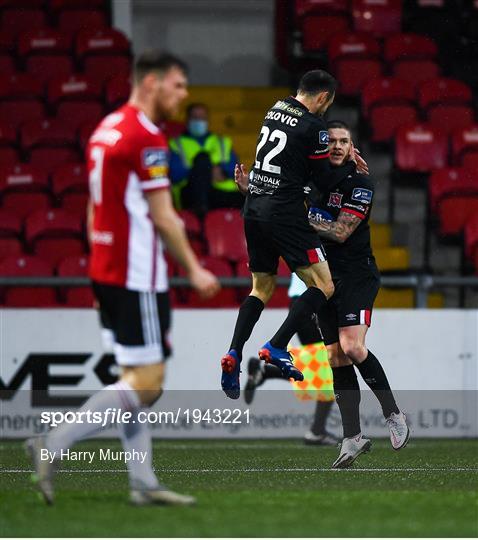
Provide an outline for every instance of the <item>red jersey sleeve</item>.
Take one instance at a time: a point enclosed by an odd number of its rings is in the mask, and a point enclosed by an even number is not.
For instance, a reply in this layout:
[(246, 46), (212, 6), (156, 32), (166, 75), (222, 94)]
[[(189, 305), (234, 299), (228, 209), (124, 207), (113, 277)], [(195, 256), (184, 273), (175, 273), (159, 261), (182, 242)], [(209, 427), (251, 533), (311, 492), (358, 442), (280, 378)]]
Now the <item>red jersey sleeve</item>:
[(144, 138), (136, 151), (136, 172), (138, 176), (142, 190), (147, 192), (170, 187), (169, 172), (168, 161), (169, 163), (168, 147), (166, 139), (163, 134)]

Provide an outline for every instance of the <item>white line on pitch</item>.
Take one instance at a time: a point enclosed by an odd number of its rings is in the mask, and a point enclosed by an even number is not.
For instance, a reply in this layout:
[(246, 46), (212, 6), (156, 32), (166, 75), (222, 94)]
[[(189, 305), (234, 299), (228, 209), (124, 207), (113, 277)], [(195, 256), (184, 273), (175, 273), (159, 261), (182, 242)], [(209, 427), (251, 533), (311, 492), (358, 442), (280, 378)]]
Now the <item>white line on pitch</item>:
[[(158, 473), (251, 473), (284, 472), (347, 472), (351, 473), (392, 472), (478, 472), (478, 468), (357, 468), (341, 469), (319, 468), (249, 468), (247, 469), (154, 469)], [(124, 473), (129, 472), (125, 469), (61, 469), (56, 472), (68, 474), (99, 473)], [(32, 473), (35, 471), (28, 469), (0, 469), (0, 474), (9, 474), (14, 473), (23, 474)]]

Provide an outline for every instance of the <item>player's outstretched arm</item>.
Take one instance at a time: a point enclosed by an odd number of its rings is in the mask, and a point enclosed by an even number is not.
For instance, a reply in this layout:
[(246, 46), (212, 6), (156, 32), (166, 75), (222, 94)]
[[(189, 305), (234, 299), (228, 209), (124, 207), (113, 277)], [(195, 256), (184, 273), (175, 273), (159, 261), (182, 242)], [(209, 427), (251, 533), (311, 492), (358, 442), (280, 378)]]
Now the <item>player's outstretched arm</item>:
[(208, 298), (214, 295), (219, 290), (220, 286), (216, 277), (206, 269), (202, 268), (190, 245), (186, 235), (183, 223), (173, 207), (171, 195), (169, 189), (162, 189), (146, 194), (152, 220), (159, 232), (169, 251), (178, 262), (186, 271), (191, 284), (203, 298)]
[(319, 221), (319, 222), (311, 220), (309, 222), (313, 229), (322, 237), (340, 243), (344, 243), (356, 229), (361, 222), (361, 218), (353, 214), (346, 212), (340, 212), (340, 213), (336, 221)]

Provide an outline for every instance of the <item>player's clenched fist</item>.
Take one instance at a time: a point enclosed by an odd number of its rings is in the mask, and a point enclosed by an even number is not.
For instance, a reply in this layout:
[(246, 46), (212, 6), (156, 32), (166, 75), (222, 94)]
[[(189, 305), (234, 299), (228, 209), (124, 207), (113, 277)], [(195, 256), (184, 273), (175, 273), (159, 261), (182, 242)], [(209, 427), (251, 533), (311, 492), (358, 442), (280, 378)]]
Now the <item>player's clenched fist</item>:
[(195, 270), (190, 273), (189, 278), (192, 286), (198, 293), (200, 297), (205, 299), (210, 298), (216, 294), (220, 289), (220, 285), (218, 279), (209, 271), (199, 266)]

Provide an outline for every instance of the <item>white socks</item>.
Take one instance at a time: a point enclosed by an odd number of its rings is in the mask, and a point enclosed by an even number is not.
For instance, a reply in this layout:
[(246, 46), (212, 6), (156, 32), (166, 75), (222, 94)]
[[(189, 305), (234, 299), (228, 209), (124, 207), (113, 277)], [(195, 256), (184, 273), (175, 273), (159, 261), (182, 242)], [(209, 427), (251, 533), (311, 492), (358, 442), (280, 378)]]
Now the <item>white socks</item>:
[[(147, 487), (153, 489), (157, 487), (158, 481), (152, 468), (152, 447), (150, 430), (147, 423), (139, 423), (137, 416), (142, 409), (137, 392), (132, 389), (129, 384), (122, 380), (106, 387), (91, 397), (81, 408), (78, 412), (99, 412), (104, 414), (107, 409), (113, 409), (132, 412), (132, 417), (128, 423), (122, 423), (118, 426), (121, 434), (122, 445), (125, 451), (130, 452), (136, 451), (136, 455), (145, 456), (144, 459), (132, 459), (127, 462), (130, 478), (139, 480)], [(49, 433), (46, 442), (49, 452), (55, 452), (58, 457), (62, 450), (68, 449), (76, 442), (93, 436), (104, 428), (101, 423), (90, 423), (86, 422), (81, 423), (77, 422), (70, 424), (64, 423)]]

